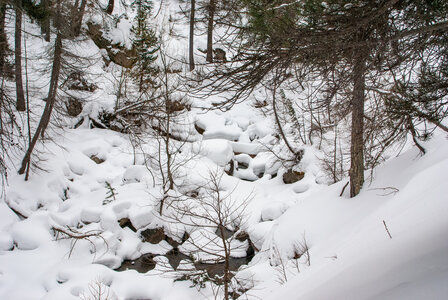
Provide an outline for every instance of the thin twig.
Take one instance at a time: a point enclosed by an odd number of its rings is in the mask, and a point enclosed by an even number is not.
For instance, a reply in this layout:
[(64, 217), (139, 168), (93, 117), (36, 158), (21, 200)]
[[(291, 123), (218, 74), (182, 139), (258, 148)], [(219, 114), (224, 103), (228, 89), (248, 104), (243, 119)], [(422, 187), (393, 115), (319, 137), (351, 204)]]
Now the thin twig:
[(385, 221), (383, 219), (383, 224), (387, 233), (389, 234), (387, 235), (391, 238), (389, 239), (392, 239), (392, 237), (388, 228)]
[(339, 196), (339, 197), (343, 197), (342, 196), (345, 190), (349, 183), (348, 181), (344, 186)]

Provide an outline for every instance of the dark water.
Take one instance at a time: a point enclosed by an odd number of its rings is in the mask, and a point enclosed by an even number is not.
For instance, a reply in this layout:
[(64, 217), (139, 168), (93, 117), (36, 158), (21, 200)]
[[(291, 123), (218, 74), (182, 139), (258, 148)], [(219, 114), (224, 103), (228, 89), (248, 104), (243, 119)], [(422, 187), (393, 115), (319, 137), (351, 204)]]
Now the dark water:
[[(117, 271), (135, 270), (141, 273), (145, 273), (155, 268), (156, 264), (153, 258), (158, 255), (150, 254), (146, 254), (134, 260), (128, 260), (124, 261)], [(218, 276), (222, 276), (224, 273), (224, 262), (211, 263), (207, 263), (195, 262), (194, 265), (197, 270), (205, 270), (210, 277)], [(167, 257), (170, 265), (175, 271), (179, 267), (180, 261), (185, 260), (192, 261), (190, 257), (175, 249), (162, 256)], [(240, 266), (245, 265), (249, 263), (252, 257), (235, 258), (231, 257), (229, 261), (229, 268), (232, 272), (238, 270)]]
[[(203, 263), (196, 263), (194, 264), (196, 269), (199, 270), (203, 270), (207, 271), (208, 275), (211, 277), (215, 277), (216, 275), (221, 276), (225, 275), (224, 274), (224, 270), (225, 266), (224, 262), (209, 264)], [(250, 262), (251, 258), (247, 257), (239, 258), (235, 258), (231, 257), (229, 261), (229, 267), (230, 271), (237, 271), (242, 265), (246, 265)]]
[(119, 271), (132, 270), (136, 270), (141, 273), (145, 273), (155, 268), (156, 264), (154, 260), (152, 259), (156, 256), (152, 254), (145, 254), (140, 257), (134, 260), (125, 260), (120, 267), (115, 270)]

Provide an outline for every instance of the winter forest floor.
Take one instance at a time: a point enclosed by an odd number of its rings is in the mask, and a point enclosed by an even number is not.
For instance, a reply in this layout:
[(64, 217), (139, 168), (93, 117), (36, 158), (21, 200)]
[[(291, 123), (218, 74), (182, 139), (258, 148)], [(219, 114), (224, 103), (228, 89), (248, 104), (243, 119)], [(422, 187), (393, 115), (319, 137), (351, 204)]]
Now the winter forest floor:
[[(327, 144), (302, 145), (305, 157), (293, 168), (281, 164), (277, 158), (287, 152), (279, 138), (273, 118), (257, 108), (254, 101), (240, 102), (227, 111), (213, 110), (220, 96), (189, 98), (191, 105), (173, 130), (185, 142), (171, 141), (180, 151), (175, 152), (174, 164), (176, 188), (164, 193), (162, 185), (166, 157), (158, 157), (163, 140), (143, 131), (137, 143), (133, 136), (108, 129), (90, 128), (100, 111), (110, 109), (117, 100), (113, 91), (121, 70), (113, 63), (106, 67), (101, 57), (102, 53), (90, 40), (80, 40), (78, 44), (67, 46), (73, 51), (90, 59), (92, 63), (85, 66), (87, 77), (97, 88), (92, 93), (78, 92), (85, 101), (81, 115), (85, 119), (64, 117), (53, 121), (49, 129), (52, 139), (40, 142), (36, 152), (41, 170), (33, 167), (28, 182), (16, 170), (22, 155), (20, 151), (12, 153), (7, 180), (3, 182), (0, 204), (0, 299), (22, 300), (43, 299), (130, 299), (173, 300), (222, 299), (224, 291), (219, 279), (210, 282), (209, 277), (222, 276), (223, 261), (228, 249), (232, 273), (230, 294), (237, 299), (392, 300), (448, 299), (448, 141), (446, 133), (436, 128), (431, 139), (421, 143), (426, 150), (424, 155), (410, 142), (374, 169), (365, 171), (365, 185), (358, 196), (350, 199), (346, 177), (331, 185), (323, 163)], [(29, 80), (31, 84), (32, 127), (36, 126), (48, 86), (48, 59), (42, 56), (51, 45), (37, 37), (41, 29), (35, 24), (25, 19), (29, 54)], [(185, 56), (187, 27), (182, 23), (176, 27), (181, 37), (165, 41), (164, 49), (172, 55)], [(129, 24), (121, 22), (112, 38), (126, 44)], [(158, 17), (161, 25), (178, 6), (168, 5)], [(17, 112), (17, 121), (26, 129), (26, 114)], [(264, 89), (254, 90), (254, 99), (263, 99)], [(289, 173), (298, 178), (289, 184), (284, 182)], [(197, 38), (198, 48), (204, 48), (204, 39)], [(173, 59), (173, 66), (177, 67), (185, 62)]]

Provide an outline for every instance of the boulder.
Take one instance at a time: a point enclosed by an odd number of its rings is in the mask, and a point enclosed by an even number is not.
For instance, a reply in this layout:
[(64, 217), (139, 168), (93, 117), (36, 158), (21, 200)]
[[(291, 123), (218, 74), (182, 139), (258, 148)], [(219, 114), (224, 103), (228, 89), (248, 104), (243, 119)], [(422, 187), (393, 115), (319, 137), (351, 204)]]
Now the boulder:
[(135, 227), (133, 225), (129, 218), (123, 218), (118, 221), (121, 228), (125, 228), (126, 227), (130, 228), (133, 232), (136, 232), (137, 231)]
[(102, 30), (101, 26), (99, 24), (95, 24), (91, 22), (87, 22), (87, 28), (88, 26), (87, 34), (96, 45), (99, 48), (105, 50), (107, 54), (109, 59), (115, 63), (125, 68), (132, 68), (137, 60), (137, 52), (134, 48), (128, 49), (120, 44), (114, 43), (105, 37)]
[(104, 162), (106, 160), (104, 160), (100, 158), (95, 155), (91, 155), (90, 158), (90, 159), (96, 163), (96, 164), (100, 164)]
[(147, 229), (142, 231), (141, 233), (144, 242), (148, 242), (153, 244), (157, 244), (159, 243), (166, 238), (163, 228), (154, 228), (152, 229)]
[(72, 97), (70, 97), (65, 104), (66, 105), (67, 113), (69, 116), (74, 117), (78, 116), (82, 111), (83, 109), (82, 104), (79, 100)]
[(288, 170), (287, 172), (283, 174), (283, 181), (285, 184), (289, 184), (294, 183), (303, 179), (305, 175), (305, 173), (303, 172)]

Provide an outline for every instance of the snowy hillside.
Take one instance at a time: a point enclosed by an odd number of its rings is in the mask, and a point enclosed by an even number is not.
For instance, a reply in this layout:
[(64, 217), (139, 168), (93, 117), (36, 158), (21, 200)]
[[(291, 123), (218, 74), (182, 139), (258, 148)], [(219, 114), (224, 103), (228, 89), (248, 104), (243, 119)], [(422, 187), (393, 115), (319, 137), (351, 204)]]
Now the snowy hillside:
[[(359, 197), (352, 199), (338, 196), (345, 182), (328, 186), (316, 184), (311, 162), (303, 181), (290, 185), (284, 184), (279, 176), (270, 180), (269, 175), (253, 182), (243, 181), (225, 174), (222, 183), (238, 197), (251, 196), (247, 211), (248, 216), (245, 228), (259, 251), (247, 266), (242, 266), (235, 276), (249, 289), (244, 297), (268, 299), (427, 299), (444, 299), (448, 293), (446, 282), (448, 275), (447, 215), (448, 211), (444, 173), (448, 167), (448, 145), (445, 136), (439, 135), (426, 145), (428, 153), (421, 158), (416, 149), (412, 149), (378, 167), (373, 173), (373, 178)], [(93, 285), (98, 281), (118, 299), (207, 299), (213, 297), (207, 289), (195, 290), (189, 282), (174, 281), (162, 266), (146, 273), (138, 273), (133, 270), (120, 272), (114, 271), (125, 259), (135, 259), (146, 253), (165, 254), (173, 247), (164, 241), (156, 245), (141, 241), (138, 233), (160, 221), (154, 215), (156, 189), (151, 188), (151, 179), (144, 166), (134, 164), (130, 145), (125, 136), (105, 130), (76, 129), (66, 131), (63, 139), (58, 141), (64, 148), (54, 147), (47, 172), (34, 175), (27, 183), (19, 176), (11, 176), (6, 192), (8, 204), (29, 218), (22, 220), (3, 203), (1, 207), (2, 220), (1, 293), (4, 299), (76, 299), (81, 295), (88, 297)], [(95, 237), (90, 241), (56, 240), (52, 228), (68, 228), (67, 225), (83, 233), (102, 232), (102, 238)], [(207, 152), (209, 157), (221, 159), (230, 143), (215, 138)], [(203, 174), (215, 164), (204, 156), (198, 156), (189, 176)], [(105, 181), (114, 187), (117, 199), (104, 205), (108, 190)], [(129, 227), (120, 228), (118, 221), (128, 217), (137, 230), (136, 234)], [(306, 244), (310, 252), (297, 259), (295, 255)], [(93, 155), (105, 161), (99, 164), (89, 159)], [(383, 220), (392, 237), (388, 236)]]
[[(389, 130), (395, 118), (382, 122), (380, 117), (388, 112), (373, 95), (365, 101), (365, 146), (364, 182), (358, 195), (351, 193), (351, 111), (344, 108), (351, 102), (342, 97), (352, 86), (347, 83), (335, 97), (337, 103), (321, 112), (313, 108), (314, 100), (330, 92), (319, 87), (327, 82), (319, 75), (301, 83), (289, 73), (277, 87), (277, 75), (267, 75), (245, 96), (229, 102), (243, 82), (227, 87), (213, 85), (212, 74), (228, 63), (239, 65), (237, 51), (227, 42), (238, 35), (225, 27), (229, 17), (221, 6), (217, 13), (220, 25), (214, 29), (214, 63), (206, 63), (208, 1), (198, 1), (194, 42), (195, 73), (188, 71), (189, 1), (151, 1), (151, 9), (136, 1), (117, 1), (108, 14), (108, 1), (87, 1), (79, 35), (64, 39), (62, 62), (54, 108), (47, 128), (39, 134), (41, 116), (49, 108), (52, 59), (61, 30), (53, 19), (50, 41), (45, 41), (42, 20), (25, 10), (45, 2), (30, 1), (24, 9), (22, 33), (27, 106), (25, 112), (14, 109), (16, 85), (12, 76), (2, 75), (1, 169), (2, 187), (0, 202), (0, 299), (22, 300), (43, 299), (175, 300), (222, 299), (373, 300), (448, 299), (448, 138), (445, 118), (438, 124), (432, 118), (413, 125), (413, 119), (406, 119), (406, 126)], [(5, 30), (10, 48), (14, 43), (15, 3), (7, 2)], [(151, 49), (138, 49), (139, 29), (148, 26), (158, 43)], [(37, 141), (25, 172), (18, 172), (24, 161), (35, 132)], [(386, 83), (392, 76), (388, 73), (378, 91), (389, 96), (398, 91)], [(140, 28), (142, 7), (151, 12)], [(5, 56), (7, 66), (16, 64), (12, 52)], [(236, 26), (247, 21), (245, 17), (230, 19)], [(63, 0), (64, 8), (82, 6)], [(149, 69), (143, 61), (155, 53)], [(437, 110), (446, 112), (445, 102)], [(390, 140), (380, 140), (392, 132)], [(272, 8), (282, 9), (295, 3)]]

